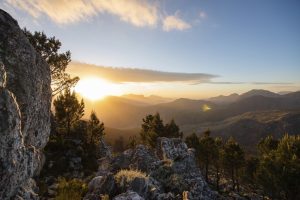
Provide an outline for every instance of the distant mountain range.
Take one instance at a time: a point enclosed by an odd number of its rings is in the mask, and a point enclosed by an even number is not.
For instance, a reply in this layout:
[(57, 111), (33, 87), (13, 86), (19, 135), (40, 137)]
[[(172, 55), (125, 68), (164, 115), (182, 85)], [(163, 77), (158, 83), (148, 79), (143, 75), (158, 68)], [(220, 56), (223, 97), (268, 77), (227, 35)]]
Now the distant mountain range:
[[(299, 133), (300, 115), (300, 92), (294, 92), (282, 95), (265, 90), (252, 90), (241, 95), (235, 94), (227, 96), (220, 96), (204, 100), (195, 100), (182, 98), (174, 100), (157, 96), (127, 95), (119, 97), (111, 96), (100, 101), (94, 102), (85, 101), (87, 114), (91, 109), (95, 110), (100, 118), (113, 133), (114, 137), (120, 133), (120, 135), (128, 134), (128, 130), (137, 133), (144, 117), (148, 114), (152, 114), (158, 112), (160, 113), (165, 122), (174, 119), (184, 132), (185, 135), (189, 134), (194, 131), (199, 133), (208, 128), (212, 130), (214, 135), (219, 135), (224, 137), (235, 136), (242, 144), (247, 145), (257, 142), (258, 138), (267, 134), (282, 135), (285, 131), (294, 134)], [(265, 121), (259, 120), (264, 119)]]

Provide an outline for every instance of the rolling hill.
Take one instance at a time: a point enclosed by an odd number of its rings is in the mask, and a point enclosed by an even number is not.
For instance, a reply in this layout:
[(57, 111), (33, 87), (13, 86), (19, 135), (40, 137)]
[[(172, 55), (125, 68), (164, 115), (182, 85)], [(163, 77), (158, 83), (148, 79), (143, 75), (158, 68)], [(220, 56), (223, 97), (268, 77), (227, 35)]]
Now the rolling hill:
[[(232, 103), (218, 103), (205, 100), (196, 100), (181, 98), (170, 102), (155, 104), (147, 104), (134, 98), (118, 97), (112, 96), (96, 102), (90, 102), (86, 101), (86, 113), (93, 109), (95, 110), (100, 118), (105, 124), (106, 127), (110, 127), (107, 131), (113, 139), (118, 138), (118, 134), (127, 137), (138, 133), (142, 120), (147, 114), (160, 113), (166, 123), (173, 118), (183, 131), (185, 135), (194, 131), (199, 133), (208, 128), (212, 130), (213, 134), (225, 137), (234, 136), (243, 145), (248, 147), (256, 143), (261, 137), (271, 133), (278, 137), (286, 132), (293, 134), (299, 133), (300, 115), (300, 92), (295, 92), (283, 95), (259, 90), (253, 90), (238, 96), (240, 97)], [(211, 108), (206, 110), (203, 108)], [(146, 98), (141, 96), (140, 98)]]

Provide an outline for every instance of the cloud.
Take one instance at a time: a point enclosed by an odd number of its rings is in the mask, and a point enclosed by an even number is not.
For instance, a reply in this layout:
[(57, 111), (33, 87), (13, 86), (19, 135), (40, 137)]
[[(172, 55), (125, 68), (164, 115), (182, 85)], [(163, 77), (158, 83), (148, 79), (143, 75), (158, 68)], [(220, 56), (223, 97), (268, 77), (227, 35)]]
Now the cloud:
[(163, 23), (163, 29), (164, 31), (179, 30), (185, 30), (191, 28), (191, 25), (183, 20), (178, 16), (178, 13), (174, 14), (176, 15), (171, 15), (164, 18)]
[(125, 68), (107, 67), (88, 64), (76, 62), (71, 62), (68, 68), (68, 72), (73, 76), (78, 76), (82, 78), (87, 77), (94, 77), (94, 76), (118, 83), (135, 82), (141, 83), (158, 82), (195, 82), (199, 84), (202, 83), (206, 83), (212, 81), (210, 80), (219, 76), (210, 74), (200, 73), (189, 73), (169, 72), (149, 70), (145, 69), (131, 68)]
[(251, 82), (251, 84), (258, 85), (289, 85), (294, 83), (288, 82)]
[(158, 11), (156, 6), (144, 0), (128, 0), (124, 1), (118, 0), (6, 0), (7, 3), (14, 7), (18, 8), (27, 12), (35, 18), (39, 18), (42, 15), (46, 15), (53, 21), (59, 24), (75, 23), (81, 21), (86, 20), (99, 14), (100, 13), (108, 13), (119, 17), (123, 21), (127, 22), (139, 27), (148, 26), (155, 26), (157, 23), (159, 18), (158, 15)]

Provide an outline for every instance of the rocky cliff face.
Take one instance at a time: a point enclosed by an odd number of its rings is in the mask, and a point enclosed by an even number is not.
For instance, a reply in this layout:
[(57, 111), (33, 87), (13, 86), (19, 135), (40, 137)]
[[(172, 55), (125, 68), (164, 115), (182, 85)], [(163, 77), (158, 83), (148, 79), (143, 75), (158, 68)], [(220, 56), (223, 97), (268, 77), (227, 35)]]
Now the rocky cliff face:
[(173, 138), (159, 138), (157, 142), (157, 146), (153, 151), (142, 145), (138, 145), (135, 149), (129, 149), (117, 156), (110, 158), (107, 157), (100, 159), (100, 166), (98, 174), (89, 184), (89, 191), (85, 198), (87, 200), (96, 200), (102, 195), (109, 195), (110, 199), (118, 200), (125, 199), (149, 199), (158, 200), (187, 199), (192, 200), (205, 199), (209, 200), (222, 198), (218, 194), (210, 189), (204, 180), (199, 169), (197, 168), (193, 149), (188, 149), (186, 144), (181, 139)]
[(38, 174), (43, 164), (43, 159), (41, 151), (46, 144), (50, 131), (50, 103), (51, 99), (50, 76), (50, 71), (49, 67), (43, 59), (38, 55), (25, 36), (15, 20), (8, 14), (4, 11), (0, 9), (0, 199), (34, 199), (38, 198), (32, 189), (36, 183), (31, 178)]

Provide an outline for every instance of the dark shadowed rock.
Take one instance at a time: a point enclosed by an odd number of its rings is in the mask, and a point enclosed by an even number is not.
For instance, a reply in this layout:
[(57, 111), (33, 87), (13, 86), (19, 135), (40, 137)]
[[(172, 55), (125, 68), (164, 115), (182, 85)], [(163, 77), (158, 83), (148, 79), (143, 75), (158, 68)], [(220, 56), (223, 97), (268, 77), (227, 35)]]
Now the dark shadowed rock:
[(88, 192), (85, 197), (84, 199), (87, 200), (98, 200), (100, 196), (100, 195), (104, 195), (108, 194), (111, 196), (112, 196), (116, 195), (118, 191), (117, 187), (113, 174), (109, 174), (106, 176), (98, 176), (92, 179), (89, 184), (88, 187)]
[(33, 189), (35, 184), (31, 177), (38, 174), (42, 167), (43, 162), (41, 150), (46, 144), (50, 131), (50, 103), (51, 99), (50, 76), (50, 71), (49, 67), (43, 59), (38, 55), (25, 36), (15, 20), (8, 14), (0, 9), (0, 61), (1, 65), (0, 80), (0, 199), (34, 199), (38, 198)]
[(143, 200), (145, 199), (135, 192), (129, 191), (125, 192), (127, 193), (123, 193), (113, 198), (113, 200)]

